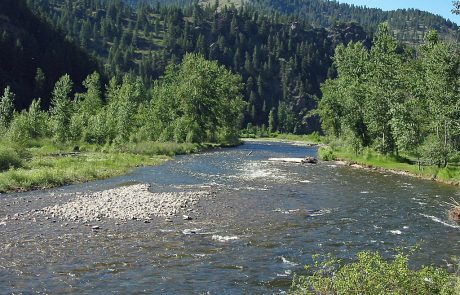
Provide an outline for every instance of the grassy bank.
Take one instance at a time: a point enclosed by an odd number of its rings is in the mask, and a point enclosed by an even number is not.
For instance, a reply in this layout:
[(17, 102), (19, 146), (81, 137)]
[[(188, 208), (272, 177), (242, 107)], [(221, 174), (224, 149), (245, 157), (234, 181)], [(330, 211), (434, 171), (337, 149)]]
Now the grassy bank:
[(8, 143), (0, 143), (0, 192), (28, 191), (29, 190), (49, 188), (70, 184), (85, 182), (98, 179), (103, 179), (124, 174), (136, 167), (158, 165), (178, 154), (188, 154), (219, 146), (214, 144), (201, 144), (203, 145), (185, 143), (184, 144), (151, 142), (131, 143), (117, 148), (92, 145), (77, 146), (73, 145), (56, 145), (49, 141), (42, 140), (31, 143), (26, 147), (15, 147)]
[(382, 155), (370, 149), (365, 149), (362, 153), (357, 154), (350, 149), (345, 147), (321, 147), (319, 151), (319, 156), (322, 160), (331, 161), (338, 160), (347, 162), (349, 164), (357, 164), (369, 168), (379, 168), (399, 172), (404, 172), (421, 178), (432, 179), (449, 184), (460, 185), (460, 165), (451, 163), (446, 168), (439, 168), (434, 165), (419, 165), (416, 159), (412, 159), (409, 157), (399, 157), (392, 155)]
[(264, 141), (280, 141), (303, 142), (311, 144), (318, 144), (322, 143), (323, 137), (316, 133), (305, 135), (301, 135), (281, 133), (273, 133), (260, 135), (256, 134), (241, 133), (241, 139), (254, 139)]

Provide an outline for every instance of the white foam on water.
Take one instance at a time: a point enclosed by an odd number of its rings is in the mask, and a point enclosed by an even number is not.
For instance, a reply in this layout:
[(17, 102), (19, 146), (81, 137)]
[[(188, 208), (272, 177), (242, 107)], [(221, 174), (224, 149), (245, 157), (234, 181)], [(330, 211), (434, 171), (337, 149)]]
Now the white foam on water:
[(192, 254), (193, 257), (197, 257), (202, 258), (207, 256), (210, 254), (200, 254), (196, 253), (198, 254)]
[(189, 235), (196, 234), (202, 230), (203, 229), (185, 229), (181, 232), (185, 235)]
[(226, 242), (234, 240), (238, 240), (240, 238), (237, 236), (224, 236), (218, 235), (214, 235), (213, 234), (212, 239), (220, 242)]
[(289, 265), (293, 266), (297, 266), (298, 264), (294, 262), (290, 261), (284, 257), (282, 256), (277, 257), (280, 259), (281, 259), (283, 263)]
[(403, 229), (409, 229), (409, 226), (404, 226)]
[(399, 230), (389, 230), (390, 233), (397, 235), (401, 235), (403, 233)]
[(279, 208), (276, 209), (272, 211), (274, 212), (278, 212), (283, 214), (287, 214), (287, 215), (295, 213), (300, 211), (300, 209), (291, 209), (287, 210)]
[(310, 217), (315, 217), (320, 216), (331, 213), (332, 211), (332, 209), (327, 209), (328, 208), (324, 209), (321, 209), (317, 211), (314, 211), (309, 214)]
[(460, 229), (460, 226), (458, 225), (451, 224), (444, 221), (434, 216), (428, 215), (421, 213), (420, 214), (420, 215), (430, 219), (436, 222), (452, 228), (459, 229)]
[(245, 164), (239, 169), (241, 173), (232, 177), (234, 177), (246, 180), (264, 179), (265, 180), (283, 181), (288, 180), (288, 175), (279, 169), (272, 166), (270, 162), (250, 162)]
[(173, 232), (176, 230), (168, 229), (160, 229), (159, 231), (163, 233), (168, 233)]

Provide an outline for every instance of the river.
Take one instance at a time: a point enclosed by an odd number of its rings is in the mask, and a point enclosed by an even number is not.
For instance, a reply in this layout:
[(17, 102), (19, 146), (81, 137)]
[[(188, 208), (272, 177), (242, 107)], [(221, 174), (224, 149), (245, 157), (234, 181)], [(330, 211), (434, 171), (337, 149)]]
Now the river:
[[(283, 143), (248, 142), (239, 147), (178, 157), (160, 166), (139, 168), (126, 176), (50, 190), (0, 196), (0, 219), (9, 214), (10, 218), (0, 224), (0, 293), (133, 294), (278, 294), (288, 290), (294, 272), (303, 273), (303, 266), (312, 262), (312, 255), (330, 253), (340, 258), (350, 259), (360, 250), (375, 250), (390, 258), (396, 248), (409, 249), (415, 246), (421, 247), (412, 257), (413, 266), (432, 264), (445, 266), (454, 254), (460, 256), (460, 226), (448, 220), (447, 215), (449, 197), (460, 197), (459, 188), (410, 177), (362, 170), (321, 162), (317, 165), (302, 165), (267, 161), (272, 157), (291, 157), (316, 156), (317, 148)], [(159, 218), (150, 223), (136, 221), (122, 222), (103, 220), (98, 223), (102, 230), (93, 231), (90, 226), (47, 217), (37, 219), (14, 214), (37, 210), (49, 205), (68, 202), (75, 192), (97, 191), (137, 182), (151, 184), (151, 191), (213, 190), (217, 193), (214, 198), (201, 201), (192, 221), (179, 219), (172, 223)]]

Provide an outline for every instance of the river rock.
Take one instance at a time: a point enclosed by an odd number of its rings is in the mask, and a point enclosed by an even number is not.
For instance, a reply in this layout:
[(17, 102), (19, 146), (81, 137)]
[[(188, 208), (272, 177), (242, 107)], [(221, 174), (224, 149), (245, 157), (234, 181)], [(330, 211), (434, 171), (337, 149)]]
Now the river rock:
[[(134, 185), (121, 187), (98, 192), (88, 193), (76, 196), (74, 200), (64, 204), (47, 207), (42, 209), (42, 213), (48, 216), (59, 217), (67, 220), (100, 221), (104, 219), (136, 220), (141, 221), (150, 220), (151, 217), (164, 217), (177, 216), (181, 211), (185, 211), (191, 207), (196, 205), (201, 198), (206, 198), (213, 195), (209, 192), (175, 192), (155, 193), (149, 192), (149, 184), (136, 184)], [(193, 218), (189, 217), (185, 220), (190, 220)]]

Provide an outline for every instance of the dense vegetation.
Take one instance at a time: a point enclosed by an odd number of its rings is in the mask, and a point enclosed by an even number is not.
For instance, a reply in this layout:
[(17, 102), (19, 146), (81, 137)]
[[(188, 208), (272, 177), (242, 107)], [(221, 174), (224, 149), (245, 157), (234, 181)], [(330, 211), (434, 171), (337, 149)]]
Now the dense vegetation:
[(369, 8), (331, 1), (313, 0), (251, 0), (250, 3), (263, 10), (269, 9), (304, 20), (308, 23), (316, 27), (328, 27), (338, 22), (340, 23), (357, 22), (369, 32), (375, 32), (381, 22), (388, 22), (398, 40), (412, 44), (418, 44), (422, 43), (427, 32), (433, 29), (437, 30), (443, 38), (450, 40), (459, 40), (458, 26), (454, 23), (439, 16), (431, 13), (414, 9), (401, 9), (393, 11), (384, 11), (380, 9)]
[[(0, 180), (0, 191), (46, 187), (119, 174), (136, 165), (158, 163), (163, 159), (154, 156), (164, 154), (169, 155), (195, 151), (205, 143), (220, 145), (237, 143), (244, 104), (241, 94), (242, 87), (241, 78), (214, 62), (205, 60), (201, 55), (190, 54), (185, 56), (181, 64), (177, 67), (171, 65), (162, 78), (155, 82), (151, 89), (147, 89), (139, 79), (126, 74), (119, 82), (115, 77), (103, 89), (99, 73), (95, 72), (87, 77), (82, 84), (85, 91), (73, 94), (74, 85), (69, 75), (62, 76), (56, 83), (52, 92), (50, 110), (42, 110), (40, 99), (34, 99), (28, 109), (18, 112), (14, 108), (15, 95), (8, 86), (0, 98), (0, 132), (4, 135), (0, 144)], [(80, 156), (81, 151), (93, 153)]]
[(40, 104), (40, 99), (34, 100), (28, 109), (21, 112), (14, 112), (14, 95), (8, 86), (0, 100), (0, 129), (11, 142), (24, 146), (32, 139), (51, 137), (56, 143), (81, 142), (92, 144), (121, 146), (129, 142), (152, 141), (167, 141), (199, 143), (204, 142), (237, 142), (243, 104), (240, 92), (242, 88), (241, 78), (213, 62), (205, 60), (202, 56), (190, 54), (185, 56), (179, 67), (169, 67), (165, 75), (155, 83), (151, 91), (147, 91), (140, 79), (125, 75), (121, 81), (113, 77), (103, 90), (99, 74), (95, 72), (87, 77), (82, 84), (87, 91), (72, 95), (73, 83), (69, 75), (62, 76), (56, 83), (52, 93), (51, 106), (49, 112), (42, 111)]
[(16, 108), (21, 109), (28, 107), (34, 97), (46, 97), (59, 77), (67, 73), (79, 84), (83, 81), (86, 76), (97, 69), (96, 62), (90, 58), (84, 49), (80, 48), (65, 38), (64, 34), (60, 33), (49, 24), (33, 14), (26, 5), (24, 1), (10, 0), (1, 0), (0, 6), (0, 90), (10, 85), (20, 99), (16, 99)]
[(375, 38), (373, 46), (370, 50), (359, 42), (337, 47), (334, 59), (338, 74), (337, 79), (329, 79), (322, 87), (323, 97), (319, 105), (318, 112), (321, 116), (324, 130), (329, 134), (343, 139), (358, 153), (368, 146), (384, 154), (398, 154), (403, 153), (427, 160), (439, 167), (445, 167), (450, 160), (456, 161), (460, 147), (460, 122), (459, 71), (460, 57), (457, 44), (441, 41), (434, 30), (429, 33), (424, 44), (417, 51), (403, 46), (392, 37), (387, 24), (383, 24)]
[(356, 24), (334, 26), (329, 29), (312, 29), (307, 23), (290, 21), (277, 15), (261, 15), (254, 8), (222, 9), (212, 6), (191, 5), (185, 8), (140, 4), (135, 9), (121, 1), (73, 1), (51, 0), (42, 1), (28, 0), (30, 7), (54, 26), (67, 33), (67, 38), (75, 42), (98, 58), (108, 76), (122, 77), (127, 71), (140, 77), (146, 85), (163, 74), (168, 64), (177, 64), (187, 52), (200, 53), (208, 59), (215, 60), (235, 72), (241, 74), (245, 83), (244, 96), (248, 103), (244, 113), (244, 125), (268, 126), (270, 111), (273, 117), (271, 129), (286, 132), (304, 133), (310, 130), (320, 130), (316, 120), (307, 121), (306, 115), (316, 104), (315, 97), (320, 95), (320, 84), (330, 74), (331, 58), (335, 46), (344, 42), (366, 40), (366, 33)]
[(291, 289), (291, 294), (389, 294), (439, 294), (450, 295), (459, 294), (460, 290), (460, 282), (458, 277), (451, 275), (444, 269), (432, 267), (424, 267), (419, 270), (414, 270), (409, 267), (408, 256), (404, 254), (397, 254), (393, 261), (387, 262), (379, 253), (366, 252), (362, 252), (357, 254), (357, 261), (352, 263), (341, 265), (341, 262), (335, 259), (328, 259), (322, 262), (316, 261), (314, 267), (306, 267), (309, 274), (304, 276), (295, 277)]
[[(320, 130), (319, 121), (308, 113), (316, 107), (317, 97), (321, 97), (320, 84), (327, 78), (335, 75), (331, 57), (337, 44), (346, 44), (350, 41), (362, 41), (368, 45), (367, 35), (361, 27), (355, 24), (340, 24), (340, 21), (359, 21), (371, 31), (382, 20), (389, 18), (396, 29), (414, 42), (418, 39), (409, 36), (413, 30), (419, 39), (430, 28), (437, 28), (445, 37), (454, 38), (455, 25), (431, 14), (417, 11), (400, 11), (390, 15), (381, 11), (348, 6), (333, 2), (313, 1), (283, 2), (283, 7), (273, 1), (251, 1), (237, 8), (224, 8), (217, 0), (202, 6), (190, 1), (162, 1), (148, 6), (149, 1), (118, 1), (95, 0), (89, 1), (39, 0), (27, 0), (28, 4), (37, 15), (65, 34), (67, 40), (74, 42), (92, 54), (103, 67), (103, 71), (108, 77), (115, 76), (119, 79), (127, 72), (141, 77), (143, 83), (148, 86), (163, 74), (168, 64), (177, 64), (187, 52), (201, 53), (208, 59), (215, 60), (233, 71), (242, 75), (244, 84), (244, 99), (248, 102), (244, 111), (244, 126), (259, 126), (266, 130), (296, 133), (300, 134)], [(38, 80), (44, 76), (49, 86), (57, 80), (58, 76), (41, 75), (42, 67), (29, 65)], [(30, 101), (30, 92), (26, 99), (14, 84), (10, 86), (18, 95), (18, 101)], [(47, 90), (39, 95), (44, 105), (48, 105)], [(28, 88), (33, 88), (36, 83), (30, 78)], [(160, 5), (161, 4), (177, 4), (183, 8)], [(299, 8), (296, 15), (292, 15), (294, 5)], [(405, 23), (407, 27), (402, 28), (399, 23)], [(47, 63), (50, 68), (55, 63)], [(328, 29), (320, 28), (327, 25)]]

